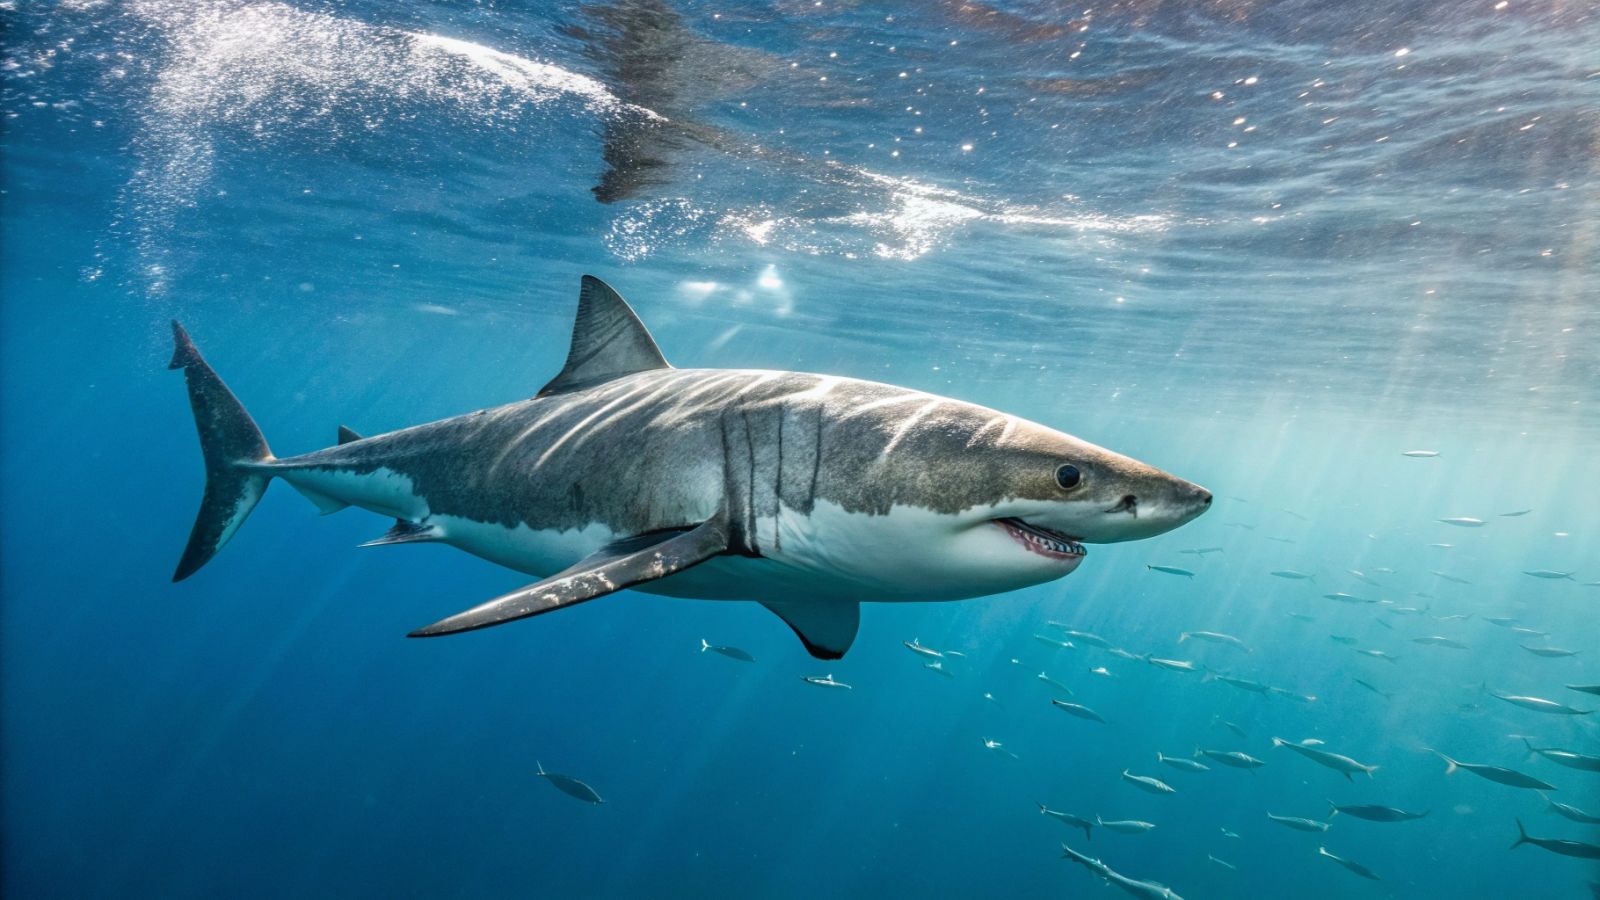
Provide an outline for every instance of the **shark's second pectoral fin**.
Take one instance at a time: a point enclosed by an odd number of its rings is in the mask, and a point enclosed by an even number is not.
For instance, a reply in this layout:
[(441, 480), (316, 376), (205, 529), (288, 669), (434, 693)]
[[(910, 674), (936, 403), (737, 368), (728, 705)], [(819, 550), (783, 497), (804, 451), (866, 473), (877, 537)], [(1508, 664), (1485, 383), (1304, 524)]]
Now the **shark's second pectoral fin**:
[(763, 600), (763, 605), (784, 620), (800, 639), (809, 653), (819, 659), (840, 659), (854, 642), (859, 626), (860, 604), (856, 602), (812, 601), (781, 602)]
[(408, 543), (435, 542), (443, 539), (443, 532), (438, 526), (430, 523), (420, 523), (397, 519), (395, 524), (383, 535), (376, 539), (362, 543), (358, 547), (369, 547)]
[(730, 542), (725, 524), (720, 516), (689, 529), (673, 529), (619, 540), (556, 575), (410, 633), (409, 637), (431, 637), (488, 627), (578, 604), (642, 583), (662, 578), (698, 564), (726, 551)]

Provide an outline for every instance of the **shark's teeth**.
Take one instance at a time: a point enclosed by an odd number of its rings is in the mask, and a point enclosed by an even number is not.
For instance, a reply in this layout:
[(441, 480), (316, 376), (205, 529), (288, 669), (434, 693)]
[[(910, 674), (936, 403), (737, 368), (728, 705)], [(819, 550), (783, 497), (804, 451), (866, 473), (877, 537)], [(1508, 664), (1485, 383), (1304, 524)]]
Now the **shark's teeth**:
[(1086, 555), (1086, 550), (1081, 543), (1069, 537), (1055, 533), (1015, 518), (996, 519), (997, 524), (1003, 525), (1013, 538), (1029, 549), (1042, 555), (1056, 557), (1081, 557)]

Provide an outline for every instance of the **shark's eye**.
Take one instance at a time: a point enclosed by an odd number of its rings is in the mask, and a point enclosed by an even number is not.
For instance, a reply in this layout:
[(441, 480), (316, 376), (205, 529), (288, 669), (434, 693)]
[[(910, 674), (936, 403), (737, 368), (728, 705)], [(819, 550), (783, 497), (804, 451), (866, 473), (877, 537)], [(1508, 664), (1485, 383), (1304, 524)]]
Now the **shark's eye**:
[(1083, 480), (1080, 472), (1075, 466), (1068, 464), (1059, 467), (1055, 473), (1055, 479), (1061, 488), (1069, 490), (1077, 486)]

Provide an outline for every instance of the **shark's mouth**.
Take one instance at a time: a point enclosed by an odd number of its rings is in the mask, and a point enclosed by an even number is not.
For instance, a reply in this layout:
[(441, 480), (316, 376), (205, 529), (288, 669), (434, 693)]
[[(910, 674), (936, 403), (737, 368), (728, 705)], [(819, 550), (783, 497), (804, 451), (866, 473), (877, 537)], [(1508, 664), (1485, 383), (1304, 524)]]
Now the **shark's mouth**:
[(1074, 538), (1056, 531), (1028, 523), (1018, 518), (1009, 517), (994, 520), (995, 524), (1003, 527), (1011, 537), (1029, 551), (1050, 559), (1063, 560), (1076, 560), (1086, 556), (1086, 548)]

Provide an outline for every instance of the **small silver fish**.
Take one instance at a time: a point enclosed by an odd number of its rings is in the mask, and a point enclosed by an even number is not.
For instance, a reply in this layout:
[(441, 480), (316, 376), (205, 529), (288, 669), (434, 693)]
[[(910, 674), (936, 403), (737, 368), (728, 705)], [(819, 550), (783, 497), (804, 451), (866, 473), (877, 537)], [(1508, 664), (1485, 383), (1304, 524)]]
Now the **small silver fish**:
[(1271, 820), (1297, 830), (1312, 832), (1325, 832), (1331, 827), (1329, 823), (1300, 817), (1275, 815), (1267, 811), (1267, 817)]
[(1385, 691), (1361, 679), (1353, 679), (1355, 683), (1383, 697), (1387, 700), (1391, 700), (1394, 696), (1392, 692)]
[(1423, 449), (1403, 451), (1401, 455), (1410, 458), (1434, 458), (1440, 455), (1439, 451)]
[(1211, 771), (1209, 767), (1193, 759), (1167, 757), (1158, 751), (1157, 760), (1179, 770), (1195, 773)]
[(1396, 808), (1376, 805), (1357, 805), (1339, 806), (1328, 800), (1330, 808), (1329, 817), (1331, 818), (1342, 813), (1373, 822), (1400, 822), (1420, 819), (1429, 815), (1429, 811), (1415, 813)]
[(1163, 565), (1146, 565), (1147, 569), (1156, 572), (1190, 578), (1195, 577), (1195, 573), (1189, 570), (1178, 567)]
[(1174, 794), (1177, 790), (1156, 778), (1149, 776), (1133, 775), (1126, 769), (1120, 774), (1123, 780), (1147, 792), (1155, 794)]
[(1087, 706), (1056, 699), (1052, 699), (1051, 704), (1076, 717), (1109, 725), (1102, 716)]
[(754, 658), (744, 650), (730, 646), (722, 646), (710, 645), (706, 640), (702, 639), (701, 653), (712, 652), (741, 662), (755, 662)]
[(1362, 877), (1376, 881), (1381, 879), (1369, 869), (1362, 865), (1351, 860), (1340, 857), (1330, 852), (1324, 847), (1319, 847), (1319, 854), (1342, 866), (1348, 870)]
[(1196, 748), (1195, 756), (1204, 756), (1230, 767), (1251, 770), (1265, 765), (1264, 761), (1255, 758), (1246, 753), (1238, 751), (1222, 751)]
[(1203, 682), (1218, 681), (1241, 690), (1262, 694), (1267, 693), (1272, 689), (1267, 685), (1256, 681), (1207, 670), (1202, 677)]
[(1106, 821), (1097, 815), (1095, 824), (1108, 830), (1126, 834), (1135, 834), (1147, 832), (1155, 828), (1155, 824), (1149, 822), (1137, 820), (1118, 820)]
[(1102, 648), (1111, 648), (1111, 644), (1108, 640), (1095, 634), (1066, 627), (1063, 623), (1051, 621), (1045, 624), (1060, 629), (1072, 642)]
[(1315, 577), (1310, 574), (1304, 573), (1294, 570), (1275, 570), (1268, 573), (1271, 575), (1282, 578), (1292, 580), (1306, 580), (1315, 581)]
[(1524, 736), (1523, 740), (1530, 753), (1540, 755), (1551, 761), (1564, 766), (1582, 771), (1600, 772), (1600, 757), (1577, 753), (1578, 752), (1556, 748), (1538, 748), (1533, 746), (1530, 739)]
[(1085, 831), (1086, 840), (1092, 840), (1091, 828), (1096, 824), (1073, 814), (1050, 809), (1042, 804), (1037, 804), (1041, 814), (1050, 816), (1072, 827), (1081, 828)]
[(1247, 738), (1248, 736), (1245, 730), (1240, 726), (1232, 722), (1219, 719), (1221, 718), (1213, 715), (1212, 725), (1221, 725), (1241, 738)]
[(604, 802), (594, 789), (582, 781), (567, 775), (547, 772), (542, 767), (542, 763), (536, 760), (537, 776), (544, 778), (560, 791), (579, 800), (593, 804), (600, 804)]
[(1575, 840), (1538, 838), (1528, 835), (1519, 819), (1515, 821), (1520, 835), (1511, 846), (1511, 850), (1528, 843), (1555, 853), (1576, 858), (1600, 860), (1600, 845)]
[(1555, 714), (1570, 715), (1589, 715), (1594, 711), (1577, 709), (1555, 701), (1531, 696), (1503, 694), (1490, 689), (1485, 685), (1484, 690), (1495, 697), (1516, 706), (1535, 711)]
[(1019, 758), (1016, 754), (1004, 748), (1001, 742), (992, 740), (987, 738), (982, 738), (982, 744), (987, 748), (1008, 757), (1013, 760), (1018, 760)]
[(1549, 804), (1548, 811), (1556, 813), (1566, 818), (1583, 824), (1600, 825), (1600, 815), (1592, 814), (1571, 805), (1554, 801), (1540, 790), (1539, 795)]
[(1305, 741), (1297, 743), (1275, 737), (1271, 739), (1274, 747), (1286, 747), (1319, 764), (1337, 771), (1349, 780), (1352, 780), (1352, 772), (1361, 772), (1371, 777), (1379, 766), (1362, 764), (1350, 757), (1320, 749), (1319, 742)]
[(1525, 570), (1524, 574), (1537, 578), (1551, 580), (1574, 580), (1574, 572), (1560, 572), (1552, 570), (1540, 569), (1534, 570)]
[(834, 680), (832, 674), (824, 676), (802, 676), (802, 680), (806, 683), (819, 686), (832, 688), (851, 689), (851, 685), (838, 681)]
[(1515, 770), (1491, 765), (1467, 763), (1455, 760), (1435, 750), (1429, 750), (1447, 763), (1446, 775), (1452, 774), (1458, 770), (1465, 770), (1487, 780), (1513, 787), (1537, 790), (1556, 790), (1554, 786)]
[(1525, 650), (1536, 656), (1551, 658), (1557, 658), (1568, 657), (1578, 655), (1581, 651), (1546, 646), (1542, 647), (1536, 647), (1525, 645), (1519, 645)]
[(1054, 689), (1064, 693), (1069, 697), (1073, 696), (1074, 692), (1065, 684), (1051, 677), (1046, 672), (1040, 671), (1036, 677), (1040, 681), (1048, 685)]
[(1182, 643), (1189, 639), (1193, 639), (1207, 642), (1232, 646), (1249, 653), (1253, 652), (1250, 647), (1237, 637), (1228, 634), (1210, 631), (1186, 631), (1179, 634), (1178, 643)]
[(1450, 517), (1437, 519), (1438, 522), (1458, 527), (1476, 528), (1481, 527), (1485, 524), (1484, 520), (1472, 517)]

